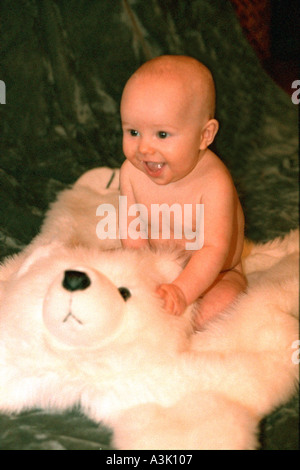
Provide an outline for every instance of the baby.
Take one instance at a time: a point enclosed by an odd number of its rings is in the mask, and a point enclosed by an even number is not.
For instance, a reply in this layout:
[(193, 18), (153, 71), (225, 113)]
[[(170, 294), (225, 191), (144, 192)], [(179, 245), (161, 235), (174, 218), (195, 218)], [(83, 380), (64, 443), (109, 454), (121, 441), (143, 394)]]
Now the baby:
[[(121, 103), (121, 116), (123, 132), (123, 149), (126, 159), (121, 168), (120, 177), (121, 195), (127, 196), (128, 207), (132, 204), (142, 204), (148, 209), (147, 236), (133, 237), (128, 236), (122, 239), (122, 246), (138, 248), (147, 244), (154, 246), (171, 242), (160, 236), (151, 237), (151, 205), (165, 203), (171, 207), (175, 202), (183, 208), (187, 204), (194, 206), (204, 204), (204, 232), (202, 248), (187, 251), (189, 260), (179, 276), (170, 284), (161, 284), (157, 291), (164, 301), (164, 307), (171, 314), (180, 315), (188, 305), (197, 300), (196, 328), (201, 329), (203, 325), (224, 310), (247, 287), (241, 264), (244, 236), (244, 216), (236, 190), (228, 170), (218, 157), (209, 148), (218, 130), (218, 121), (214, 119), (215, 103), (215, 90), (212, 75), (206, 67), (195, 59), (185, 56), (160, 56), (145, 63), (131, 76), (124, 88)], [(175, 237), (175, 222), (170, 220), (170, 239), (186, 249), (187, 237)], [(195, 210), (189, 220), (191, 230), (195, 230), (197, 223)], [(128, 227), (133, 219), (128, 216)]]

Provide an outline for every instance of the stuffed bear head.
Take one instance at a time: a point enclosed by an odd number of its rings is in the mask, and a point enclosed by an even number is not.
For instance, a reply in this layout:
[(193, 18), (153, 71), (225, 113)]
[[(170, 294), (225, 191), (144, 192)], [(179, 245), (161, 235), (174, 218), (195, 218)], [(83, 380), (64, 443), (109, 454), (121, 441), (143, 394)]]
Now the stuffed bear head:
[(181, 268), (181, 257), (176, 251), (165, 252), (160, 255), (147, 249), (141, 251), (131, 250), (113, 250), (103, 251), (87, 249), (83, 247), (71, 248), (51, 244), (39, 248), (25, 258), (20, 267), (3, 281), (0, 303), (1, 318), (6, 331), (17, 329), (20, 337), (27, 341), (33, 336), (38, 343), (44, 338), (60, 347), (86, 349), (98, 348), (112, 341), (117, 336), (123, 341), (128, 341), (136, 335), (138, 330), (144, 334), (159, 321), (161, 332), (174, 328), (178, 330), (177, 325), (181, 322), (181, 330), (188, 332), (191, 318), (191, 309), (180, 319), (169, 315), (164, 311), (161, 299), (156, 295), (155, 291), (159, 283), (172, 281), (178, 274)]

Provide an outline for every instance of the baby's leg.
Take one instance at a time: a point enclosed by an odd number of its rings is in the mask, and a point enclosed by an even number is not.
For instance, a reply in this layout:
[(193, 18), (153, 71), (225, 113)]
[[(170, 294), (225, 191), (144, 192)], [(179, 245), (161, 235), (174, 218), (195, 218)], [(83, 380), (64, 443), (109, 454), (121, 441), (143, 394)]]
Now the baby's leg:
[(231, 304), (238, 295), (246, 289), (247, 283), (246, 279), (242, 271), (241, 265), (239, 265), (231, 270), (220, 273), (213, 285), (205, 292), (199, 301), (195, 318), (195, 326), (197, 330), (203, 329), (204, 325), (223, 311)]

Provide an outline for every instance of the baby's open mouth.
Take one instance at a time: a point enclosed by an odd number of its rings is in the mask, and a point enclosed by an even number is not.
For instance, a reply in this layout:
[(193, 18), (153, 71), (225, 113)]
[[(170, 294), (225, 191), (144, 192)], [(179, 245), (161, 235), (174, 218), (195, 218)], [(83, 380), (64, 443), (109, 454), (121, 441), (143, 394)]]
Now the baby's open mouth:
[(164, 165), (164, 163), (162, 162), (154, 162), (148, 161), (144, 163), (151, 172), (156, 172), (162, 169)]

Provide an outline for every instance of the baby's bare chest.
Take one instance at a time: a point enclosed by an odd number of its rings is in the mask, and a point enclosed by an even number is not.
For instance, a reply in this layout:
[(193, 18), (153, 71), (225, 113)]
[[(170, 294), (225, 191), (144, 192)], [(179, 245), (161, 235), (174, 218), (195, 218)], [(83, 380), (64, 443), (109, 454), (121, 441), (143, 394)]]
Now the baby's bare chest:
[(201, 202), (202, 198), (201, 187), (193, 187), (182, 189), (175, 190), (168, 186), (163, 186), (155, 185), (154, 187), (151, 185), (140, 188), (134, 189), (134, 194), (135, 200), (138, 204), (142, 204), (146, 206), (149, 211), (153, 205), (159, 205), (166, 204), (169, 206), (175, 205), (179, 206), (183, 209), (186, 204), (193, 205)]
[(189, 238), (199, 230), (200, 223), (203, 216), (203, 205), (201, 202), (201, 193), (198, 191), (183, 190), (173, 191), (166, 187), (158, 188), (156, 190), (146, 189), (143, 191), (139, 189), (135, 192), (135, 200), (138, 205), (139, 216), (143, 223), (148, 226), (149, 235), (154, 239), (185, 239), (187, 235)]

